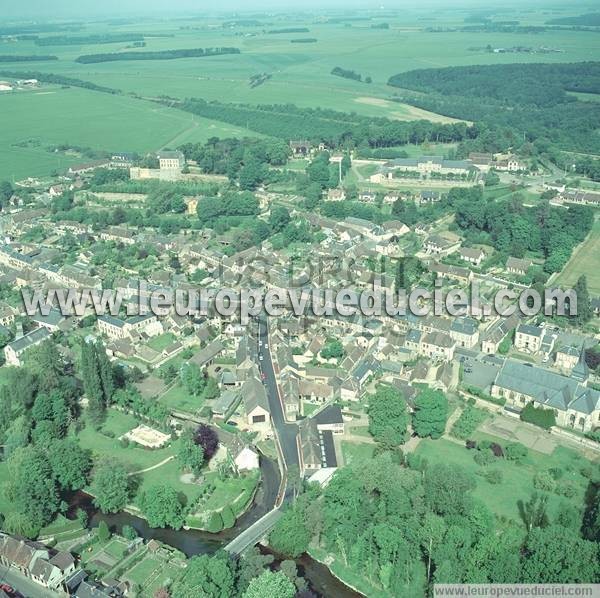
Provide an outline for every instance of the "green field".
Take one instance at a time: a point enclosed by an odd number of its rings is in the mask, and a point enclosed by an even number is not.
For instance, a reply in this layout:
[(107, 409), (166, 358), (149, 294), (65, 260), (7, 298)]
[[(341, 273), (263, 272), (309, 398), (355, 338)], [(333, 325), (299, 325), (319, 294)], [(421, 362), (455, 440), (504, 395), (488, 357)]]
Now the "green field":
[(559, 276), (556, 280), (557, 284), (567, 287), (572, 287), (576, 283), (578, 278), (582, 275), (586, 275), (588, 288), (591, 294), (596, 295), (600, 295), (600, 271), (598, 267), (598, 261), (600, 254), (600, 220), (596, 220), (590, 233), (584, 242), (575, 252)]
[(73, 164), (91, 162), (90, 158), (75, 153), (51, 152), (49, 146), (63, 144), (109, 152), (128, 151), (144, 153), (166, 146), (174, 147), (189, 141), (204, 141), (211, 137), (227, 137), (251, 135), (249, 131), (224, 123), (216, 122), (147, 101), (75, 88), (63, 89), (51, 85), (42, 91), (5, 94), (0, 96), (0, 179), (18, 180), (28, 176), (42, 176), (64, 169)]

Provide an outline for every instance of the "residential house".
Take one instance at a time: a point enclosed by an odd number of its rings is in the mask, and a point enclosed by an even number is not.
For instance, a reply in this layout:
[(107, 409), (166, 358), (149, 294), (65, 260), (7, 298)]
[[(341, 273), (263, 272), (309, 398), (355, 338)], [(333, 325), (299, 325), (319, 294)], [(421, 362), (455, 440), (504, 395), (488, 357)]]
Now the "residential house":
[(430, 332), (422, 336), (419, 346), (418, 352), (422, 355), (435, 359), (441, 359), (449, 362), (453, 357), (456, 343), (452, 337), (445, 333), (441, 332)]
[(514, 342), (515, 348), (520, 351), (535, 354), (540, 350), (545, 331), (541, 327), (525, 324), (519, 324), (516, 330)]
[(269, 434), (271, 427), (271, 419), (267, 396), (265, 388), (261, 381), (254, 376), (245, 381), (241, 388), (241, 393), (244, 406), (244, 411), (248, 428), (252, 431), (258, 432), (264, 436)]
[(472, 348), (479, 343), (479, 330), (477, 321), (469, 317), (455, 318), (452, 322), (449, 332), (450, 337), (456, 342), (457, 346), (468, 348)]
[(471, 281), (473, 277), (473, 274), (470, 269), (452, 265), (443, 264), (435, 262), (429, 266), (429, 270), (434, 273), (443, 278), (465, 284)]
[(445, 237), (441, 235), (432, 235), (426, 239), (424, 243), (423, 248), (427, 254), (442, 255), (448, 255), (457, 250), (459, 246), (459, 242), (458, 239)]
[(4, 348), (4, 353), (7, 365), (21, 366), (21, 356), (29, 349), (34, 346), (38, 345), (50, 337), (51, 334), (46, 327), (41, 327), (35, 329), (23, 336), (7, 344)]
[(477, 267), (481, 264), (482, 260), (485, 258), (485, 254), (482, 249), (471, 248), (467, 247), (461, 247), (459, 251), (459, 255), (461, 259)]
[(569, 345), (562, 347), (556, 351), (555, 360), (555, 366), (559, 369), (566, 373), (570, 373), (578, 363), (580, 356), (580, 350), (573, 346)]
[(330, 201), (342, 201), (346, 199), (346, 194), (343, 188), (333, 188), (328, 190), (327, 195), (327, 199)]
[(525, 275), (529, 269), (532, 265), (532, 260), (509, 257), (506, 263), (506, 269), (509, 273), (514, 274), (521, 275)]

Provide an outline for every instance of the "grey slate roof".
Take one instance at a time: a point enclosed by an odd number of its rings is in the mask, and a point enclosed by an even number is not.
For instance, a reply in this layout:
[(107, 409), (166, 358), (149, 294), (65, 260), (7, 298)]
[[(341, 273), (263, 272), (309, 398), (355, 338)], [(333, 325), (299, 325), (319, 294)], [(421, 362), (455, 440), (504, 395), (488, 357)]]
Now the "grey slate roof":
[(535, 401), (548, 407), (564, 411), (572, 409), (581, 413), (588, 414), (600, 408), (600, 392), (588, 388), (572, 377), (566, 377), (551, 371), (507, 359), (498, 373), (495, 383), (497, 386), (533, 397)]
[(46, 339), (52, 334), (45, 328), (41, 327), (42, 328), (37, 328), (20, 338), (10, 343), (10, 347), (17, 353)]

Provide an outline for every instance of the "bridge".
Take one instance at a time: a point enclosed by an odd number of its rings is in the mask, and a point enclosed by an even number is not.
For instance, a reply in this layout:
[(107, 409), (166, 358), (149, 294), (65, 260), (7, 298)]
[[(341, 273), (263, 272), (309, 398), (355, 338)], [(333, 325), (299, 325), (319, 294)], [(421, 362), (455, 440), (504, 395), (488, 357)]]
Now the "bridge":
[(283, 514), (279, 507), (275, 507), (252, 525), (241, 533), (228, 544), (223, 549), (235, 556), (238, 556), (248, 548), (256, 544), (266, 537), (279, 519)]

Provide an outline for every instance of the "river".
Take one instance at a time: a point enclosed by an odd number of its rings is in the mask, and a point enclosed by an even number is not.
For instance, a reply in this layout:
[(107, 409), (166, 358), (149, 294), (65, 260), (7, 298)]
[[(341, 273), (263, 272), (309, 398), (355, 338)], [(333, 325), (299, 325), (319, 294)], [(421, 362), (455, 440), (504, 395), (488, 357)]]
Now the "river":
[[(74, 494), (69, 502), (68, 517), (74, 517), (76, 510), (81, 508), (88, 513), (90, 527), (96, 527), (101, 521), (105, 521), (112, 531), (120, 533), (124, 525), (133, 526), (140, 537), (147, 540), (155, 539), (176, 548), (189, 557), (200, 554), (210, 554), (225, 546), (228, 542), (250, 526), (272, 508), (279, 490), (280, 475), (277, 463), (263, 457), (261, 461), (261, 483), (251, 506), (236, 522), (235, 526), (216, 534), (194, 529), (184, 530), (175, 530), (168, 528), (151, 528), (146, 520), (126, 512), (111, 514), (103, 514), (92, 504), (93, 497), (81, 491)], [(361, 596), (346, 586), (330, 573), (327, 567), (305, 554), (295, 560), (300, 574), (306, 579), (311, 590), (319, 596), (342, 598), (357, 598)], [(262, 546), (260, 551), (273, 553), (276, 559), (275, 564), (281, 561), (280, 557)]]

